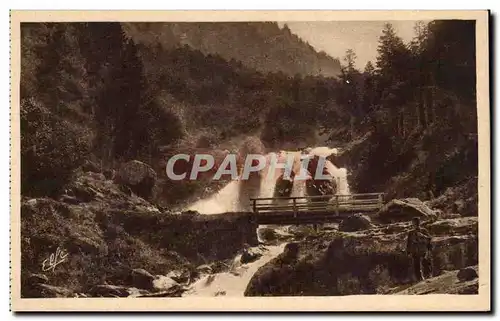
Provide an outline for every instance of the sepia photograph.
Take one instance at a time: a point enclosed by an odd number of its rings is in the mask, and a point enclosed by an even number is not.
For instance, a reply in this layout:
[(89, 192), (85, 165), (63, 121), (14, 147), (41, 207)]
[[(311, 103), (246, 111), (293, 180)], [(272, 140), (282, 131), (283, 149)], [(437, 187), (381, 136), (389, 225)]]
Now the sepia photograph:
[(151, 12), (59, 12), (11, 11), (11, 153), (11, 297), (14, 311), (96, 310), (219, 310), (310, 310), (490, 310), (490, 216), (488, 11), (322, 12)]

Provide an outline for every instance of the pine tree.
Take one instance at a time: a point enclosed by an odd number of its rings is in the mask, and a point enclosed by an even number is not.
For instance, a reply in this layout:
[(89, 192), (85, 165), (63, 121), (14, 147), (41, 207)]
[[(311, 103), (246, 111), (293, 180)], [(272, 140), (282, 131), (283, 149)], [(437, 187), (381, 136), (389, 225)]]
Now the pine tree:
[(362, 117), (361, 112), (362, 86), (360, 86), (361, 76), (359, 72), (355, 67), (357, 57), (353, 49), (348, 49), (343, 59), (345, 64), (341, 66), (340, 85), (340, 92), (338, 93), (337, 102), (348, 110), (350, 115), (349, 119), (351, 140), (355, 135), (356, 124)]
[(382, 35), (379, 40), (379, 45), (377, 50), (378, 54), (376, 63), (378, 75), (378, 88), (380, 88), (379, 97), (382, 105), (387, 107), (389, 111), (389, 123), (395, 132), (402, 136), (405, 136), (405, 114), (406, 112), (404, 107), (411, 98), (410, 88), (410, 84), (408, 80), (407, 68), (411, 61), (410, 51), (405, 45), (401, 38), (397, 36), (393, 26), (389, 23), (385, 23)]
[(363, 85), (362, 107), (362, 112), (364, 116), (368, 118), (372, 118), (371, 113), (374, 111), (376, 102), (375, 100), (376, 94), (376, 79), (375, 68), (370, 60), (368, 61), (364, 68), (363, 77), (364, 78)]

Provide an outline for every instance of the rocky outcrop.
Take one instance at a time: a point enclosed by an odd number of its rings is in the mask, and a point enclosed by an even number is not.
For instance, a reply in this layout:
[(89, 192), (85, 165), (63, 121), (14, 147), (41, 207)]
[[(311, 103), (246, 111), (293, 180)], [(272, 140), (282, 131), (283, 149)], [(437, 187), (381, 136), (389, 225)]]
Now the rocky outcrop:
[(106, 284), (104, 285), (97, 285), (91, 288), (89, 292), (89, 295), (93, 297), (126, 297), (131, 296), (132, 292), (129, 288), (122, 286), (118, 286)]
[(283, 173), (277, 180), (276, 183), (274, 191), (273, 197), (290, 197), (292, 191), (293, 185), (293, 181), (290, 176), (290, 178), (285, 178)]
[[(210, 263), (235, 258), (245, 243), (254, 246), (258, 244), (256, 228), (249, 214), (233, 213), (222, 215), (200, 215), (196, 212), (176, 213), (162, 211), (141, 197), (126, 192), (112, 181), (89, 173), (82, 173), (65, 189), (79, 202), (71, 203), (49, 198), (23, 198), (21, 204), (21, 290), (23, 297), (55, 297), (70, 296), (76, 293), (92, 296), (98, 295), (126, 296), (125, 290), (132, 288), (150, 292), (165, 291), (176, 285), (172, 282), (185, 283), (197, 277), (194, 267), (205, 262)], [(57, 258), (58, 265), (50, 266), (50, 257)], [(171, 278), (166, 276), (171, 270), (180, 272)], [(74, 194), (75, 187), (84, 192)], [(139, 294), (134, 290), (127, 296)], [(40, 275), (42, 267), (47, 271)], [(102, 286), (92, 290), (93, 286)]]
[[(254, 275), (247, 288), (245, 295), (251, 296), (330, 295), (341, 295), (386, 293), (394, 288), (411, 285), (413, 281), (411, 258), (405, 253), (407, 233), (411, 227), (411, 222), (399, 222), (387, 225), (373, 225), (369, 229), (355, 232), (329, 231), (320, 232), (313, 237), (306, 237), (298, 245), (297, 259), (285, 262), (279, 257), (265, 265)], [(454, 230), (452, 235), (445, 235), (443, 231), (433, 234), (431, 259), (432, 263), (432, 275), (437, 277), (444, 273), (478, 264), (478, 236), (474, 221), (466, 219), (460, 222), (461, 227)], [(424, 226), (431, 224), (438, 227), (438, 223), (427, 222)], [(436, 227), (429, 230), (436, 232)]]
[(390, 223), (406, 221), (411, 221), (415, 216), (423, 220), (433, 220), (437, 219), (437, 214), (430, 208), (418, 199), (414, 198), (407, 198), (405, 199), (396, 199), (392, 200), (383, 206), (380, 210), (375, 217), (376, 220), (383, 223)]
[(255, 261), (262, 257), (263, 253), (262, 249), (258, 248), (246, 248), (241, 256), (240, 261), (243, 264), (247, 264)]
[(119, 170), (115, 179), (117, 183), (125, 185), (129, 187), (133, 192), (142, 197), (148, 199), (152, 196), (153, 188), (155, 185), (157, 178), (157, 174), (152, 168), (152, 167), (142, 162), (136, 160), (132, 160), (121, 165)]
[(453, 213), (462, 216), (478, 216), (478, 188), (477, 184), (478, 180), (477, 177), (472, 177), (465, 182), (456, 186), (447, 188), (441, 195), (433, 199), (429, 202), (429, 206), (440, 210), (445, 213)]
[(153, 287), (153, 282), (155, 281), (155, 277), (147, 271), (141, 268), (137, 268), (139, 269), (134, 269), (131, 271), (132, 285), (133, 285), (138, 288), (147, 289), (152, 289)]
[(477, 217), (459, 217), (461, 218), (446, 219), (440, 220), (432, 223), (426, 226), (431, 233), (435, 235), (453, 235), (474, 234), (478, 234), (478, 221)]
[(152, 283), (154, 289), (158, 291), (167, 291), (180, 286), (180, 284), (171, 278), (167, 276), (161, 276), (161, 275), (155, 277)]
[(279, 295), (283, 293), (282, 290), (294, 283), (293, 277), (298, 258), (299, 247), (297, 243), (288, 243), (285, 247), (283, 252), (257, 271), (250, 281), (244, 293), (245, 296), (268, 296)]
[(357, 231), (366, 230), (372, 227), (371, 219), (367, 216), (360, 214), (354, 214), (342, 220), (338, 227), (339, 231), (348, 232), (352, 232)]
[(474, 267), (470, 267), (462, 268), (457, 274), (457, 278), (462, 282), (470, 281), (475, 279), (478, 278), (478, 267), (476, 266)]
[[(396, 294), (400, 295), (409, 294), (417, 295), (428, 294), (478, 294), (478, 289), (477, 266), (459, 270), (447, 271), (440, 275), (426, 280), (401, 290), (397, 287), (389, 291), (388, 294)], [(466, 279), (461, 278), (465, 269), (470, 277)], [(473, 273), (469, 274), (471, 270)]]

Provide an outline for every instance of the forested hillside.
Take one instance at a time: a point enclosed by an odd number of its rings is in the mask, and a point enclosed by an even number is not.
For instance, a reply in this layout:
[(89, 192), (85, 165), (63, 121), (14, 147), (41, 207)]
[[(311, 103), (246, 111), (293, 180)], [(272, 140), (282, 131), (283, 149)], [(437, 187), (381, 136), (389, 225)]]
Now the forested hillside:
[(124, 23), (124, 29), (136, 42), (148, 45), (155, 45), (160, 44), (165, 48), (171, 48), (186, 45), (205, 54), (216, 54), (227, 60), (241, 61), (243, 65), (264, 73), (271, 72), (282, 72), (291, 76), (298, 74), (305, 76), (311, 75), (316, 76), (335, 77), (340, 74), (340, 63), (338, 59), (333, 58), (322, 52), (318, 52), (309, 44), (291, 32), (286, 24), (281, 29), (276, 22), (210, 22), (198, 23), (177, 22), (173, 23)]
[(406, 44), (397, 36), (391, 25), (387, 24), (381, 34), (376, 63), (368, 63), (364, 71), (354, 69), (355, 52), (348, 52), (341, 77), (342, 89), (336, 100), (340, 105), (350, 109), (351, 121), (351, 149), (348, 162), (353, 173), (352, 181), (357, 191), (383, 190), (394, 196), (432, 198), (443, 193), (450, 186), (469, 185), (468, 195), (476, 198), (468, 203), (475, 208), (477, 198), (477, 125), (476, 91), (475, 32), (474, 21), (434, 21), (428, 24), (419, 23), (415, 26), (417, 35), (411, 43)]
[(269, 147), (276, 147), (288, 141), (304, 142), (315, 135), (317, 117), (315, 113), (304, 113), (302, 106), (311, 106), (318, 110), (331, 98), (331, 86), (326, 85), (331, 79), (295, 76), (290, 77), (281, 72), (265, 74), (256, 71), (233, 59), (228, 61), (217, 55), (207, 55), (186, 45), (165, 48), (160, 42), (149, 44), (135, 42), (119, 23), (22, 24), (22, 71), (21, 94), (22, 164), (23, 193), (57, 193), (70, 177), (72, 171), (88, 160), (99, 163), (101, 170), (117, 168), (122, 162), (133, 159), (145, 161), (159, 171), (164, 173), (164, 158), (173, 153), (190, 148), (215, 148), (221, 143), (235, 137), (265, 133), (263, 138)]
[[(259, 136), (268, 149), (299, 148), (316, 144), (320, 135), (328, 137), (332, 145), (344, 147), (348, 151), (335, 162), (344, 162), (352, 174), (350, 181), (357, 192), (383, 190), (395, 195), (411, 196), (420, 193), (439, 195), (447, 188), (474, 178), (477, 174), (474, 23), (466, 21), (437, 21), (418, 25), (418, 36), (409, 44), (403, 43), (389, 24), (381, 32), (377, 61), (368, 64), (363, 72), (355, 69), (355, 52), (347, 51), (339, 78), (312, 76), (322, 63), (309, 63), (320, 56), (299, 39), (271, 23), (227, 24), (191, 24), (49, 23), (23, 24), (21, 72), (22, 188), (25, 194), (57, 193), (70, 178), (73, 170), (88, 161), (96, 162), (102, 170), (115, 169), (124, 161), (138, 158), (163, 173), (165, 156), (191, 147), (214, 149), (236, 137)], [(178, 202), (196, 192), (198, 187), (184, 181), (185, 193), (175, 184), (160, 188), (167, 202)], [(289, 63), (280, 55), (286, 53), (305, 65)], [(240, 36), (239, 45), (224, 43)], [(273, 31), (276, 35), (275, 42), (268, 42)], [(302, 49), (290, 50), (291, 43)], [(176, 198), (168, 193), (176, 190)]]

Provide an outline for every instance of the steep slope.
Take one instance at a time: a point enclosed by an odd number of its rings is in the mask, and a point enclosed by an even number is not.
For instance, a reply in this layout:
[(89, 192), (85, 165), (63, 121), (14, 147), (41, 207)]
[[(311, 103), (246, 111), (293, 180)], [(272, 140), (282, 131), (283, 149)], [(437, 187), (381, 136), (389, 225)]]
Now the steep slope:
[(323, 52), (318, 52), (310, 45), (291, 32), (286, 25), (281, 29), (276, 22), (226, 22), (222, 23), (205, 22), (201, 23), (124, 23), (124, 29), (137, 42), (147, 44), (160, 43), (165, 47), (171, 47), (187, 45), (194, 49), (200, 50), (204, 54), (217, 54), (227, 60), (233, 59), (241, 62), (246, 66), (261, 72), (282, 72), (289, 75), (299, 74), (305, 76), (309, 75), (316, 76), (337, 77), (340, 73), (340, 62)]

